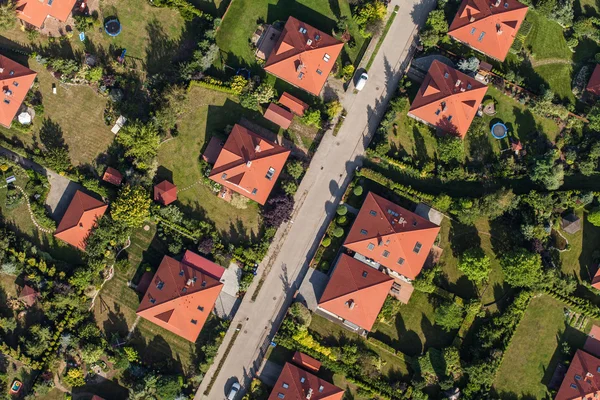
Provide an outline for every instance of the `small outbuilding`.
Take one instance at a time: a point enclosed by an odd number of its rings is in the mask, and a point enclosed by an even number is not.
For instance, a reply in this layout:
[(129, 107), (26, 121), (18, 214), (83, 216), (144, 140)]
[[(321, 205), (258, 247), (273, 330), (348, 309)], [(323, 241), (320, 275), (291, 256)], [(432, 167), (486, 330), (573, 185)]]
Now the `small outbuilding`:
[(123, 177), (121, 173), (117, 170), (116, 169), (108, 166), (102, 178), (103, 181), (110, 183), (116, 186), (119, 186), (122, 182)]
[(284, 129), (288, 129), (293, 119), (293, 114), (289, 111), (274, 103), (271, 103), (268, 107), (264, 115), (265, 118), (274, 123), (278, 125)]
[(308, 104), (293, 96), (285, 91), (280, 98), (279, 101), (280, 104), (288, 109), (293, 113), (299, 116), (303, 116), (305, 111), (308, 109)]
[(165, 180), (160, 183), (154, 186), (154, 200), (164, 205), (168, 205), (172, 203), (177, 200), (177, 187), (172, 183), (166, 180)]
[(576, 215), (571, 213), (565, 216), (561, 219), (561, 228), (566, 232), (570, 234), (574, 234), (578, 232), (581, 228), (581, 219), (577, 216)]
[(29, 285), (25, 285), (21, 291), (19, 295), (18, 300), (22, 301), (27, 307), (31, 307), (36, 303), (39, 296), (39, 293)]

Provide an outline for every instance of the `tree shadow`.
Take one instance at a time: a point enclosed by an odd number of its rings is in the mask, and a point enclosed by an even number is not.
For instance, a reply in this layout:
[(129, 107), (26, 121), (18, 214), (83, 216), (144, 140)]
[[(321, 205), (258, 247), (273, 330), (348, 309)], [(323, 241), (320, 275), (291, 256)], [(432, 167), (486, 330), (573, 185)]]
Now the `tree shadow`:
[(413, 8), (410, 13), (412, 21), (415, 25), (423, 25), (428, 15), (433, 9), (435, 6), (435, 2), (424, 0), (422, 0), (415, 4), (414, 4)]
[(449, 241), (453, 256), (458, 258), (467, 250), (474, 247), (481, 247), (481, 240), (477, 228), (473, 225), (466, 225), (456, 221), (452, 221), (449, 234)]
[(100, 309), (104, 309), (108, 311), (108, 315), (106, 319), (103, 324), (103, 331), (107, 333), (107, 335), (117, 334), (120, 337), (124, 337), (128, 334), (129, 330), (124, 314), (121, 310), (120, 304), (113, 302), (112, 310), (101, 296), (98, 296), (98, 300)]
[(59, 124), (53, 121), (49, 118), (45, 118), (43, 121), (39, 131), (39, 138), (41, 142), (47, 150), (62, 149), (68, 150), (68, 146), (64, 139), (64, 135), (62, 129)]
[(413, 127), (414, 149), (414, 153), (417, 159), (423, 162), (427, 161), (429, 158), (426, 144), (424, 138), (419, 129), (415, 124)]
[(521, 233), (519, 221), (512, 214), (505, 214), (497, 218), (489, 221), (492, 249), (497, 257), (501, 257), (505, 254), (519, 247), (522, 247), (523, 241), (523, 237)]

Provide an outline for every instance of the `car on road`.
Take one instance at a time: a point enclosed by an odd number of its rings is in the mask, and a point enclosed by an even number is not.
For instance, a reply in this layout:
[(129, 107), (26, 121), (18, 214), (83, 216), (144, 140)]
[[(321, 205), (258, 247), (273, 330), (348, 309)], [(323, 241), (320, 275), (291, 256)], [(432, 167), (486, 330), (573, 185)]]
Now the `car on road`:
[(227, 397), (227, 400), (234, 400), (240, 389), (241, 388), (239, 383), (238, 382), (234, 382)]
[(355, 86), (355, 89), (359, 91), (363, 89), (367, 82), (368, 78), (368, 76), (366, 72), (363, 72), (360, 76)]

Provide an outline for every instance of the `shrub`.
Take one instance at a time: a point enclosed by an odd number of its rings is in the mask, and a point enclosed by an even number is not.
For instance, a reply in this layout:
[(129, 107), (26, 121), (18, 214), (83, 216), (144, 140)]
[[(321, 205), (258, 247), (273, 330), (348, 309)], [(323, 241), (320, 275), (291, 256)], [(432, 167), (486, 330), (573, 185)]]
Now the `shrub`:
[(325, 237), (322, 242), (321, 245), (325, 248), (329, 247), (331, 244), (331, 238), (329, 237)]
[(348, 81), (353, 77), (355, 70), (355, 69), (354, 65), (350, 64), (347, 64), (342, 70), (342, 76), (343, 80)]
[(264, 221), (267, 226), (277, 228), (284, 222), (289, 221), (294, 207), (294, 199), (287, 196), (280, 196), (269, 199), (262, 212)]
[(301, 119), (302, 123), (309, 126), (313, 126), (317, 128), (321, 128), (321, 114), (320, 110), (308, 110)]
[(333, 236), (337, 238), (341, 238), (344, 234), (344, 229), (340, 227), (336, 227), (333, 231)]
[(344, 226), (347, 222), (347, 217), (344, 215), (337, 217), (337, 224), (341, 226)]
[(301, 161), (296, 160), (292, 161), (291, 161), (286, 164), (286, 171), (290, 176), (296, 180), (297, 180), (301, 177), (304, 172), (304, 168)]
[(296, 183), (291, 180), (287, 180), (289, 181), (284, 181), (281, 186), (282, 186), (283, 191), (289, 196), (293, 196), (296, 192), (298, 188)]
[(363, 189), (362, 186), (356, 186), (353, 190), (353, 194), (358, 197), (359, 195), (360, 197), (363, 193)]
[(343, 216), (347, 214), (348, 211), (347, 206), (342, 204), (337, 207), (336, 212), (339, 216)]
[(434, 319), (436, 324), (441, 326), (444, 330), (448, 332), (453, 330), (459, 328), (462, 322), (464, 313), (464, 309), (455, 302), (448, 302), (438, 307), (435, 311), (435, 315)]
[(588, 213), (587, 218), (588, 222), (595, 226), (600, 226), (600, 208), (596, 207)]
[(335, 100), (326, 104), (326, 113), (329, 119), (331, 120), (333, 119), (342, 111), (343, 107), (339, 100)]

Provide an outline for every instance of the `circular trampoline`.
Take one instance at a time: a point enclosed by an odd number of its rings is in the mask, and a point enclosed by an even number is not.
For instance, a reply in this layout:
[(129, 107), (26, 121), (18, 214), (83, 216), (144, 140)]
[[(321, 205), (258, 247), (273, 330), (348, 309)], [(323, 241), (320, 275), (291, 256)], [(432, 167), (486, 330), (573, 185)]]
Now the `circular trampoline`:
[(108, 35), (114, 37), (118, 36), (121, 32), (121, 25), (118, 19), (114, 18), (109, 20), (105, 23), (105, 30)]
[(491, 133), (494, 138), (498, 139), (502, 139), (506, 137), (508, 132), (508, 130), (506, 126), (502, 123), (500, 122), (496, 122), (491, 128)]

